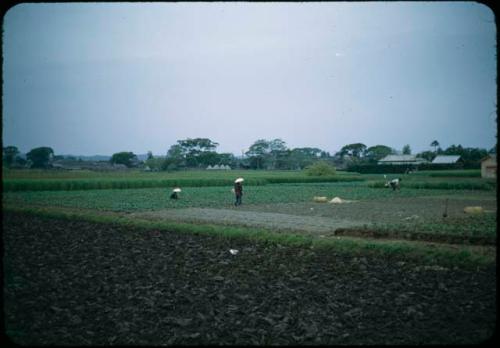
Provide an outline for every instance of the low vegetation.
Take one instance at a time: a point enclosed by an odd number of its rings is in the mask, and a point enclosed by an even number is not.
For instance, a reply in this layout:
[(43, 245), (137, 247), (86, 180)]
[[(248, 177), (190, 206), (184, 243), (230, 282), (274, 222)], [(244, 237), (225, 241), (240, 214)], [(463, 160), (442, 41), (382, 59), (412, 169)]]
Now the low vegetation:
[(330, 176), (334, 176), (336, 173), (336, 168), (332, 165), (325, 161), (319, 161), (307, 167), (305, 171), (307, 175), (312, 176), (324, 176), (322, 177)]
[[(493, 181), (461, 181), (457, 180), (451, 181), (415, 181), (417, 180), (407, 181), (403, 180), (400, 184), (402, 188), (429, 189), (452, 190), (484, 190), (491, 191), (496, 189), (496, 183)], [(378, 188), (386, 188), (386, 182), (382, 181), (369, 182), (369, 187)]]
[(94, 172), (84, 171), (65, 173), (53, 173), (41, 172), (30, 173), (22, 170), (16, 171), (6, 171), (3, 182), (3, 192), (18, 191), (40, 191), (73, 190), (120, 189), (166, 187), (166, 188), (175, 186), (188, 187), (231, 186), (237, 176), (245, 177), (245, 185), (256, 186), (260, 185), (286, 183), (340, 182), (363, 181), (361, 177), (357, 175), (344, 174), (325, 177), (310, 177), (299, 171), (288, 172), (284, 171), (277, 172), (263, 171), (219, 171), (215, 172), (205, 171), (189, 171), (174, 173), (142, 173), (138, 171), (122, 173), (109, 173), (100, 175)]
[[(426, 213), (422, 211), (418, 220), (412, 221), (403, 220), (412, 217), (410, 213), (398, 217), (383, 210), (401, 207), (410, 209), (409, 203), (418, 202), (412, 209), (429, 204), (443, 210), (445, 197), (458, 201), (469, 198), (474, 191), (479, 200), (490, 197), (496, 186), (494, 181), (474, 177), (469, 170), (456, 175), (446, 171), (447, 178), (420, 173), (416, 175), (404, 175), (400, 191), (393, 191), (385, 187), (385, 179), (380, 175), (361, 175), (338, 172), (334, 175), (308, 176), (305, 171), (188, 171), (173, 173), (145, 173), (138, 171), (103, 174), (85, 171), (65, 173), (42, 171), (21, 171), (9, 170), (3, 181), (3, 208), (38, 209), (42, 207), (50, 208), (51, 212), (71, 210), (81, 215), (104, 216), (111, 221), (122, 221), (122, 214), (193, 208), (232, 210), (234, 195), (231, 190), (235, 176), (245, 177), (243, 205), (239, 210), (253, 212), (257, 220), (259, 212), (272, 212), (294, 216), (304, 216), (372, 221), (358, 231), (358, 237), (393, 238), (403, 240), (431, 240), (464, 244), (493, 245), (496, 241), (496, 221), (491, 213), (454, 223), (452, 218), (442, 222), (436, 219), (441, 212)], [(244, 234), (252, 230), (252, 235), (265, 239), (273, 240), (273, 229), (281, 234), (282, 226), (269, 224), (265, 233), (258, 232), (258, 227), (228, 226), (223, 222), (215, 224), (184, 220), (171, 220), (165, 226), (176, 230), (185, 228), (195, 231), (220, 231), (226, 235), (238, 235), (241, 227)], [(330, 200), (335, 196), (353, 202), (365, 202), (350, 207), (358, 207), (352, 211), (348, 204), (341, 207), (329, 203), (320, 205), (312, 201), (314, 196), (323, 196)], [(289, 231), (280, 239), (300, 240), (300, 244), (311, 243), (311, 235), (294, 233)], [(173, 186), (183, 187), (179, 200), (169, 200), (169, 194)], [(400, 203), (391, 203), (394, 199), (405, 200)], [(318, 162), (321, 174), (325, 167)], [(430, 197), (437, 197), (435, 201), (429, 201)], [(416, 200), (425, 196), (427, 200)], [(348, 243), (359, 243), (354, 239)]]

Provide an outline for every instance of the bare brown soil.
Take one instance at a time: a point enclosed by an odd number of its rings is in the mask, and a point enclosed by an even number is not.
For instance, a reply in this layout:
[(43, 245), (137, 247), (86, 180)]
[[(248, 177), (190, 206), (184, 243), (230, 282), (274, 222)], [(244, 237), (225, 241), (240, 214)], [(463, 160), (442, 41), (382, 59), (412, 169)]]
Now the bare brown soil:
[[(306, 344), (475, 344), (491, 338), (496, 326), (496, 265), (472, 269), (447, 268), (442, 265), (419, 264), (399, 257), (385, 258), (365, 255), (345, 256), (332, 251), (289, 247), (207, 236), (198, 236), (121, 227), (110, 225), (35, 217), (27, 214), (4, 213), (3, 225), (4, 309), (6, 333), (14, 342), (26, 345), (104, 345), (229, 344), (233, 345)], [(233, 256), (228, 249), (236, 249), (240, 252)]]

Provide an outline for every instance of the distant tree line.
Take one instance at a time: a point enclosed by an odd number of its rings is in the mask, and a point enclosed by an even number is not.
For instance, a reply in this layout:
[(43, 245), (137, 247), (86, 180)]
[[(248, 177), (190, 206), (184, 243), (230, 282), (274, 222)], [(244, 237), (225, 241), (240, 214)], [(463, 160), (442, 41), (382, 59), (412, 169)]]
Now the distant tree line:
[(289, 149), (283, 140), (279, 139), (270, 140), (260, 139), (254, 142), (245, 153), (244, 157), (237, 157), (230, 153), (219, 153), (215, 151), (219, 144), (207, 138), (187, 138), (189, 139), (179, 140), (169, 148), (164, 159), (159, 159), (152, 156), (144, 162), (148, 167), (154, 170), (173, 170), (195, 168), (205, 168), (209, 166), (220, 165), (226, 165), (232, 168), (255, 169), (302, 169), (320, 159), (327, 160), (332, 158), (328, 153), (317, 148), (311, 148), (307, 147)]
[[(131, 168), (145, 166), (154, 171), (205, 168), (216, 165), (226, 165), (232, 168), (278, 170), (300, 170), (310, 166), (320, 161), (334, 166), (343, 168), (376, 165), (379, 160), (391, 154), (411, 154), (411, 147), (407, 144), (400, 151), (385, 145), (380, 144), (368, 147), (362, 143), (354, 143), (345, 145), (333, 155), (319, 148), (311, 147), (289, 148), (283, 140), (278, 138), (270, 140), (262, 139), (256, 140), (241, 157), (237, 157), (230, 153), (218, 153), (216, 150), (219, 144), (207, 138), (189, 138), (179, 140), (168, 149), (165, 156), (155, 156), (149, 150), (145, 162), (140, 161), (135, 153), (126, 151), (114, 153), (109, 160), (110, 164), (119, 164)], [(38, 147), (31, 150), (23, 157), (16, 146), (5, 146), (3, 150), (3, 167), (32, 168), (50, 168), (54, 160), (77, 160), (73, 157), (55, 155), (53, 149), (49, 147)], [(431, 161), (438, 155), (460, 155), (463, 167), (468, 168), (480, 167), (480, 160), (490, 153), (496, 153), (496, 146), (488, 150), (481, 148), (463, 147), (459, 145), (452, 145), (443, 150), (440, 146), (438, 140), (433, 140), (430, 145), (435, 149), (417, 153), (416, 156)]]

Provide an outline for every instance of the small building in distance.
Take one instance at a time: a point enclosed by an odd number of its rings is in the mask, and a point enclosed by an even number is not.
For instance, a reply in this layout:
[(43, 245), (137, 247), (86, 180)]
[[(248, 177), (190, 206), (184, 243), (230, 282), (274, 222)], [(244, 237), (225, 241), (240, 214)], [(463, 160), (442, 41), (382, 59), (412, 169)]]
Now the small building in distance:
[(456, 164), (460, 162), (460, 156), (458, 155), (437, 155), (432, 162), (432, 164)]
[(380, 165), (384, 164), (385, 165), (417, 165), (429, 162), (425, 158), (416, 157), (416, 155), (387, 155), (387, 156), (379, 160), (378, 163)]
[(217, 164), (213, 166), (209, 165), (208, 165), (206, 169), (209, 170), (231, 170), (231, 167), (228, 165), (222, 165), (224, 164), (218, 165)]
[(497, 167), (496, 154), (490, 154), (481, 160), (481, 177), (484, 178), (496, 178), (497, 171)]

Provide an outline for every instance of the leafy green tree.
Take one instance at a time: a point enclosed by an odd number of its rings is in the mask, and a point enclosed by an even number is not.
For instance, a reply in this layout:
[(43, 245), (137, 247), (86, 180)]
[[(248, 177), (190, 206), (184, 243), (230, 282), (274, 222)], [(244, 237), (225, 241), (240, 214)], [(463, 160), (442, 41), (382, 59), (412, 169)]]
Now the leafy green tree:
[(342, 158), (347, 155), (358, 159), (362, 157), (363, 156), (366, 149), (367, 149), (366, 145), (365, 145), (361, 143), (352, 143), (354, 144), (349, 144), (342, 147), (340, 151), (340, 155)]
[(301, 169), (306, 167), (310, 165), (316, 161), (320, 158), (326, 159), (328, 157), (326, 152), (323, 151), (318, 148), (305, 147), (301, 148), (295, 148), (290, 151), (289, 169)]
[(269, 142), (264, 139), (259, 139), (252, 144), (249, 148), (249, 150), (245, 153), (249, 158), (251, 168), (262, 169), (267, 158), (270, 152), (270, 146)]
[(269, 142), (269, 149), (271, 153), (273, 152), (277, 152), (284, 151), (287, 149), (286, 144), (282, 139), (277, 138), (270, 141)]
[(122, 164), (128, 167), (132, 167), (136, 165), (138, 161), (137, 156), (132, 152), (120, 152), (112, 155), (110, 162), (114, 164)]
[(31, 150), (27, 153), (26, 157), (31, 163), (31, 168), (46, 168), (50, 166), (50, 162), (52, 161), (54, 153), (53, 149), (49, 147), (39, 147)]
[(332, 157), (329, 152), (320, 150), (320, 158), (329, 159)]
[(215, 151), (214, 151), (219, 144), (214, 142), (207, 138), (193, 138), (195, 139), (187, 138), (189, 139), (180, 140), (176, 141), (181, 148), (186, 162), (186, 166), (191, 167), (199, 167), (204, 165), (209, 158), (213, 158)]
[(278, 167), (282, 167), (286, 165), (288, 154), (286, 144), (283, 140), (279, 139), (274, 139), (269, 142), (269, 166), (271, 169), (275, 169)]
[(395, 153), (395, 151), (391, 148), (387, 146), (383, 145), (376, 145), (370, 147), (366, 149), (365, 154), (366, 159), (371, 163), (375, 163), (379, 160), (387, 156), (388, 155)]
[(179, 144), (173, 144), (167, 152), (166, 158), (162, 166), (162, 170), (176, 170), (182, 168), (186, 166), (186, 152), (184, 148)]
[(233, 168), (237, 167), (237, 162), (238, 162), (235, 156), (231, 153), (220, 153), (222, 154), (218, 154), (218, 160), (219, 164), (231, 166), (229, 167)]
[(214, 151), (201, 151), (196, 157), (196, 166), (201, 166), (205, 167), (209, 165), (219, 164), (220, 160), (220, 157), (218, 153)]
[(446, 155), (458, 155), (462, 156), (464, 152), (464, 148), (459, 144), (460, 145), (455, 145), (453, 144), (444, 150), (443, 154)]
[(402, 150), (402, 154), (405, 155), (410, 155), (411, 153), (411, 148), (409, 144), (408, 144), (404, 145), (404, 146)]
[(430, 151), (424, 151), (417, 154), (417, 157), (423, 158), (430, 162), (436, 157), (436, 152)]
[(16, 157), (15, 162), (18, 165), (24, 167), (27, 165), (27, 160), (19, 156), (20, 157)]
[(15, 158), (19, 155), (19, 151), (17, 147), (15, 146), (5, 146), (7, 147), (3, 147), (3, 160), (6, 166), (9, 167), (10, 167), (13, 162), (17, 159)]
[(443, 151), (445, 155), (457, 155), (461, 156), (461, 160), (465, 166), (469, 168), (474, 167), (479, 167), (481, 159), (487, 156), (488, 152), (486, 149), (478, 148), (465, 148), (460, 145), (452, 145)]
[(152, 157), (154, 158), (147, 159), (145, 162), (146, 165), (153, 171), (158, 171), (162, 169), (163, 163), (165, 160), (164, 158)]
[(153, 159), (153, 156), (152, 151), (148, 151), (147, 154), (147, 160)]
[(437, 153), (437, 149), (439, 146), (440, 145), (438, 141), (436, 140), (435, 140), (431, 142), (430, 146), (434, 147), (435, 151), (434, 149), (434, 152)]

